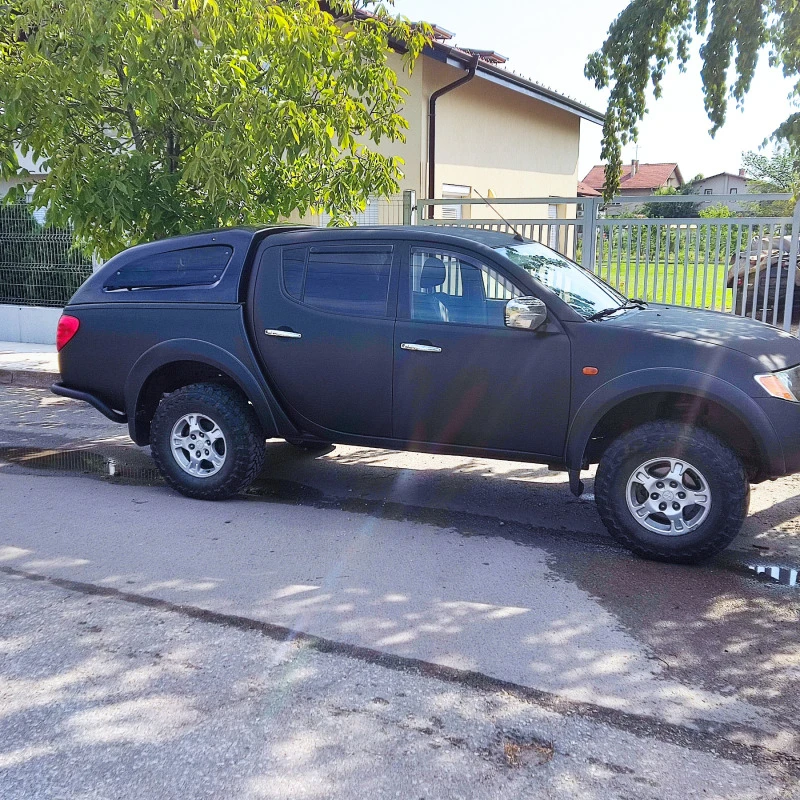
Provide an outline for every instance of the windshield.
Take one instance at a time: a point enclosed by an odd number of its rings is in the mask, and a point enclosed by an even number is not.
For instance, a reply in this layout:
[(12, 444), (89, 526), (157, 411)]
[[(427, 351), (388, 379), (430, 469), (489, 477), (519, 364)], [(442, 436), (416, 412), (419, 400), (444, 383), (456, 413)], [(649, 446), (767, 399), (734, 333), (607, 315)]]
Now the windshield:
[(528, 242), (496, 248), (496, 252), (500, 253), (525, 270), (585, 318), (609, 308), (616, 307), (626, 302), (626, 298), (595, 276), (575, 263), (543, 245), (533, 242)]

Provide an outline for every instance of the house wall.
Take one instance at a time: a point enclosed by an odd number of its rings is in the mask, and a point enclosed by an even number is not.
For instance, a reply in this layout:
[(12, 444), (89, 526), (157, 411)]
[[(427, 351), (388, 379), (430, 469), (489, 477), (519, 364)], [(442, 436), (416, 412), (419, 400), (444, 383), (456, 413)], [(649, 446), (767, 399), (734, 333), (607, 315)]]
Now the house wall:
[(678, 189), (683, 185), (677, 174), (673, 171), (670, 176), (666, 184), (666, 186), (673, 188)]
[[(465, 187), (469, 196), (477, 197), (474, 190), (487, 197), (490, 192), (496, 197), (573, 197), (577, 194), (580, 117), (477, 77), (473, 81), (440, 98), (437, 104), (436, 197), (442, 198), (448, 186)], [(389, 61), (401, 84), (409, 93), (401, 113), (409, 123), (404, 142), (366, 143), (369, 147), (386, 156), (395, 156), (403, 159), (400, 191), (413, 190), (420, 199), (428, 196), (428, 104), (433, 92), (463, 76), (466, 72), (424, 56), (419, 58), (412, 73), (407, 71), (399, 54), (389, 53)], [(514, 217), (548, 218), (548, 206), (514, 206)], [(498, 218), (487, 207), (462, 206), (463, 216)], [(398, 209), (379, 204), (380, 223), (391, 222)], [(558, 218), (575, 217), (575, 205), (558, 205)], [(310, 215), (301, 221), (319, 225), (320, 217)]]
[[(731, 190), (736, 189), (737, 191), (733, 193), (732, 201), (728, 204), (730, 209), (735, 212), (740, 211), (744, 209), (744, 205), (733, 201), (733, 197), (740, 195), (746, 195), (748, 192), (748, 186), (747, 179), (737, 175), (725, 174), (710, 177), (694, 183), (694, 191), (701, 196), (706, 194), (710, 188), (712, 194), (731, 195)], [(703, 207), (707, 207), (713, 205), (712, 201), (699, 204)]]
[(619, 197), (648, 197), (656, 192), (652, 189), (632, 189), (622, 188), (619, 193)]
[(737, 189), (736, 193), (741, 194), (747, 193), (747, 179), (736, 175), (723, 174), (721, 175), (713, 176), (694, 183), (697, 192), (701, 194), (705, 193), (707, 189), (712, 189), (711, 194), (730, 194), (733, 188)]
[[(470, 187), (486, 197), (491, 193), (498, 197), (573, 197), (577, 194), (580, 123), (579, 117), (478, 77), (439, 99), (437, 104), (436, 193), (440, 198), (446, 184)], [(461, 77), (464, 72), (431, 59), (425, 59), (423, 66), (424, 109), (426, 114), (429, 97), (437, 89)], [(518, 206), (514, 210), (514, 216), (547, 217), (547, 208)], [(427, 153), (423, 151), (420, 197), (427, 197)], [(472, 216), (494, 217), (492, 213), (480, 206), (472, 208)], [(558, 215), (563, 216), (575, 207), (561, 206)]]
[(403, 63), (403, 57), (391, 51), (388, 58), (388, 63), (397, 75), (399, 84), (409, 92), (406, 101), (400, 112), (410, 125), (405, 132), (405, 141), (383, 141), (377, 146), (371, 142), (366, 143), (368, 147), (388, 157), (400, 157), (404, 162), (401, 166), (403, 176), (400, 181), (400, 191), (413, 190), (419, 194), (422, 184), (422, 166), (426, 145), (427, 117), (427, 98), (424, 94), (423, 72), (425, 66), (430, 59), (421, 56), (417, 61), (414, 70), (410, 73)]

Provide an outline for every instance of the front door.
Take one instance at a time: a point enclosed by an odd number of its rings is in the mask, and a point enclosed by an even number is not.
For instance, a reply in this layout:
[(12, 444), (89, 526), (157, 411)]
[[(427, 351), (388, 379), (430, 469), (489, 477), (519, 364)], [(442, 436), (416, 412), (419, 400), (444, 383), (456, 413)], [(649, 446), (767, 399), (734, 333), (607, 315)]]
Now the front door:
[(344, 245), (316, 241), (312, 244), (268, 248), (264, 251), (254, 289), (254, 324), (259, 348), (268, 376), (300, 426), (321, 437), (330, 432), (372, 437), (391, 437), (393, 334), (396, 291), (390, 291), (396, 246), (391, 243), (360, 242)]
[(505, 305), (508, 300), (525, 293), (503, 271), (466, 252), (421, 245), (412, 249), (400, 279), (399, 311), (394, 340), (393, 434), (403, 441), (521, 452), (558, 457), (563, 453), (569, 414), (570, 380), (570, 342), (557, 321), (550, 319), (540, 332), (505, 327)]

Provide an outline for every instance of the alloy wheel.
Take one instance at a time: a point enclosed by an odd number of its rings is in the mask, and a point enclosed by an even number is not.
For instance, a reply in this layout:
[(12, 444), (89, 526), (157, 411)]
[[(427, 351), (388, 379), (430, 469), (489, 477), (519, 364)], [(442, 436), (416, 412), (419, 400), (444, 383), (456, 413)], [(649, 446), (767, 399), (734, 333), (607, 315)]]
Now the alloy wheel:
[(204, 414), (186, 414), (179, 419), (173, 427), (170, 439), (171, 452), (175, 460), (184, 471), (195, 477), (206, 478), (217, 474), (224, 465), (227, 455), (227, 448), (224, 434), (214, 420)]
[(638, 524), (648, 530), (664, 536), (680, 536), (690, 533), (705, 521), (711, 509), (712, 497), (708, 482), (698, 469), (683, 459), (669, 458), (660, 458), (647, 461), (634, 470), (628, 481), (626, 489), (626, 500), (629, 511)]

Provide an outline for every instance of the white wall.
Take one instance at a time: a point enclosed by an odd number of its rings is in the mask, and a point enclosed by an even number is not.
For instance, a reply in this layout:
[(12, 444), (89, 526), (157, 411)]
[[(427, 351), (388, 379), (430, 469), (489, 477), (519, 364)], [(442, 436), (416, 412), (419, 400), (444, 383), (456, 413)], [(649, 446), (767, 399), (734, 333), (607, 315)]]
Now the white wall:
[[(705, 195), (707, 189), (712, 194), (728, 195), (730, 197), (729, 206), (732, 211), (740, 211), (744, 209), (742, 203), (736, 201), (739, 195), (749, 194), (747, 178), (731, 174), (724, 174), (719, 175), (704, 179), (694, 184), (694, 191), (701, 196)], [(711, 206), (711, 202), (701, 203), (701, 207)], [(732, 193), (731, 189), (738, 190)]]
[(38, 344), (55, 344), (55, 337), (57, 324), (62, 312), (60, 308), (31, 307), (0, 304), (0, 341), (19, 342)]

